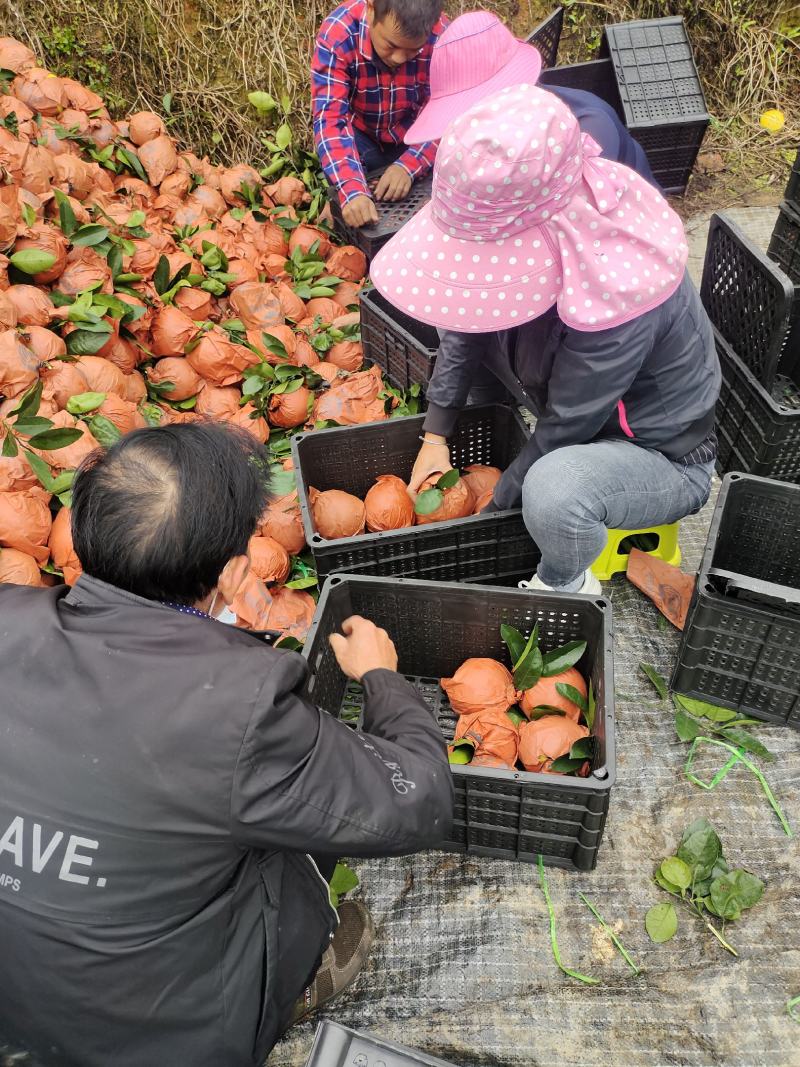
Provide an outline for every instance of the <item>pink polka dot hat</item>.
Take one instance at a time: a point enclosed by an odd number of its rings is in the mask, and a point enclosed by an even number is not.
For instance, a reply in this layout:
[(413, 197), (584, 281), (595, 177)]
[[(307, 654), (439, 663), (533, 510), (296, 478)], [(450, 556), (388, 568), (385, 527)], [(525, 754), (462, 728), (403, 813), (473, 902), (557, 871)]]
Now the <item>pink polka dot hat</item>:
[(630, 169), (599, 157), (599, 145), (581, 131), (570, 110), (551, 94), (530, 84), (507, 88), (470, 109), (446, 129), (434, 167), (432, 199), (378, 253), (371, 266), (372, 283), (393, 304), (420, 321), (458, 332), (491, 332), (531, 321), (556, 304), (561, 321), (581, 331), (596, 331), (622, 324), (663, 303), (679, 287), (689, 253), (681, 221), (660, 193)]

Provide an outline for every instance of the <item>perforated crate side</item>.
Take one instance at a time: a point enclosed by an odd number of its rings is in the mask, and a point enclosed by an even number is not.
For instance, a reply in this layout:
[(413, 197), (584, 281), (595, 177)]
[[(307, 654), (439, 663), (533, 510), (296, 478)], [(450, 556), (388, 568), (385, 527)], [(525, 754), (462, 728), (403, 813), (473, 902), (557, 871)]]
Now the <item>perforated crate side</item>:
[(538, 83), (545, 89), (560, 87), (590, 92), (599, 97), (612, 106), (622, 120), (624, 118), (613, 66), (609, 58), (576, 64), (553, 67), (542, 71)]
[(755, 378), (716, 330), (717, 349), (722, 371), (722, 386), (716, 409), (716, 427), (719, 440), (717, 470), (720, 475), (735, 471), (770, 477), (793, 483), (800, 483), (800, 389), (788, 379), (781, 383), (786, 392), (783, 403), (776, 400)]
[(701, 299), (713, 324), (765, 389), (771, 389), (789, 330), (794, 289), (790, 280), (726, 215), (714, 213), (711, 220), (701, 286)]
[(549, 16), (526, 38), (526, 42), (535, 46), (542, 56), (543, 69), (551, 68), (556, 65), (558, 49), (563, 26), (564, 9), (560, 7)]
[(439, 336), (435, 328), (413, 319), (389, 303), (380, 293), (373, 289), (363, 294), (360, 304), (361, 320), (361, 333), (365, 359), (379, 365), (391, 383), (397, 387), (405, 389), (416, 383), (426, 386), (431, 377), (439, 345)]
[(540, 851), (548, 864), (587, 870), (595, 866), (615, 775), (611, 605), (600, 598), (558, 596), (487, 587), (338, 575), (324, 583), (317, 614), (303, 652), (311, 665), (310, 697), (331, 714), (360, 714), (364, 696), (340, 674), (327, 638), (352, 612), (364, 615), (386, 629), (396, 644), (400, 671), (413, 683), (430, 707), (446, 740), (452, 739), (455, 719), (438, 679), (451, 675), (465, 659), (475, 656), (493, 657), (510, 666), (508, 652), (500, 636), (501, 623), (513, 625), (527, 635), (538, 622), (542, 648), (548, 650), (575, 639), (587, 640), (587, 650), (578, 667), (594, 686), (597, 708), (594, 732), (597, 747), (591, 777), (584, 779), (454, 765), (455, 815), (452, 837), (441, 846), (447, 850), (534, 863)]
[(630, 128), (631, 135), (644, 149), (654, 177), (665, 193), (680, 194), (684, 192), (703, 141), (708, 123), (703, 121), (698, 123), (688, 122), (657, 126), (635, 126)]
[(791, 204), (797, 211), (800, 211), (800, 149), (796, 154), (789, 180), (785, 192), (785, 200)]
[(768, 249), (768, 256), (777, 263), (795, 286), (795, 300), (796, 310), (800, 308), (800, 207), (794, 207), (789, 201), (781, 204)]
[[(387, 241), (431, 199), (432, 179), (430, 175), (415, 181), (409, 194), (404, 200), (396, 202), (375, 201), (379, 219), (377, 223), (358, 228), (348, 226), (344, 221), (337, 193), (332, 187), (328, 187), (328, 195), (336, 231), (345, 243), (359, 247), (370, 260)], [(368, 183), (373, 189), (383, 170), (368, 175)]]

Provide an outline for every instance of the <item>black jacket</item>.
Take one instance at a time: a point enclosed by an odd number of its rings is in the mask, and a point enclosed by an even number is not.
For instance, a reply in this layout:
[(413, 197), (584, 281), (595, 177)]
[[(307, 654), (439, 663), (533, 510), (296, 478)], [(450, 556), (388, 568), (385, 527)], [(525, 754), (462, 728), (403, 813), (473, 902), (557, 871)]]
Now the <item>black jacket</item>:
[[(360, 735), (302, 698), (307, 666), (298, 654), (273, 650), (252, 634), (175, 611), (83, 576), (72, 590), (0, 586), (0, 970), (0, 1033), (33, 1049), (44, 1062), (85, 1067), (238, 1067), (263, 1062), (337, 923), (325, 884), (306, 852), (355, 856), (397, 855), (436, 845), (447, 835), (452, 813), (452, 783), (441, 733), (428, 708), (410, 685), (392, 671), (372, 671), (364, 680), (369, 749)], [(398, 793), (388, 764), (397, 765), (416, 788)]]

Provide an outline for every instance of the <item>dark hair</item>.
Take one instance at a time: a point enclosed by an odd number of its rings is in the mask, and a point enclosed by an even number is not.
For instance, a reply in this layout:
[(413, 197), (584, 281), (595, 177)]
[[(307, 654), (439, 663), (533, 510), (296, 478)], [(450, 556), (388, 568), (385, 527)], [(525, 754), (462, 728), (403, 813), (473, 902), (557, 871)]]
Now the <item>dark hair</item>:
[(373, 0), (375, 21), (382, 21), (388, 13), (393, 15), (404, 35), (413, 40), (427, 38), (442, 14), (442, 0)]
[(229, 559), (245, 553), (267, 501), (267, 454), (261, 445), (246, 431), (220, 423), (199, 421), (132, 431), (106, 451), (96, 451), (81, 464), (74, 481), (71, 523), (75, 550), (86, 574), (150, 600), (192, 605), (210, 595)]

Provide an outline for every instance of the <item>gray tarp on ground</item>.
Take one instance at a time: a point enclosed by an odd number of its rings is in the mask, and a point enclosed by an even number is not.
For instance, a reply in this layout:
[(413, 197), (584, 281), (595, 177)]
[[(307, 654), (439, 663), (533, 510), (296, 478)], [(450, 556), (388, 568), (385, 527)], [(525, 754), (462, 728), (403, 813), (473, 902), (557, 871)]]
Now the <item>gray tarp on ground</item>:
[[(659, 700), (638, 666), (643, 659), (668, 676), (678, 648), (677, 632), (659, 630), (655, 608), (622, 577), (605, 586), (614, 603), (618, 773), (597, 869), (590, 874), (547, 869), (564, 963), (600, 978), (602, 984), (589, 988), (560, 974), (550, 953), (547, 912), (533, 866), (435, 853), (399, 860), (353, 862), (378, 928), (375, 946), (365, 973), (327, 1014), (341, 1023), (380, 1034), (463, 1065), (623, 1067), (670, 1065), (745, 1067), (790, 1067), (800, 1063), (800, 1026), (785, 1014), (786, 999), (800, 992), (800, 858), (796, 841), (789, 841), (751, 774), (740, 766), (712, 793), (689, 784), (682, 771), (688, 746), (676, 740), (670, 708)], [(730, 865), (746, 867), (767, 882), (763, 900), (728, 931), (740, 959), (728, 955), (695, 918), (681, 915), (678, 936), (663, 946), (650, 943), (642, 923), (647, 908), (669, 898), (649, 881), (656, 862), (673, 852), (685, 824), (703, 815), (716, 824)], [(774, 764), (761, 764), (791, 824), (800, 832), (800, 734), (783, 727), (762, 727), (756, 733), (777, 754)], [(269, 1058), (269, 1067), (301, 1067), (309, 1053), (315, 1022), (293, 1030)], [(711, 505), (680, 525), (685, 571), (692, 572), (699, 562), (711, 514)], [(645, 973), (635, 979), (577, 896), (583, 890), (619, 934)]]

